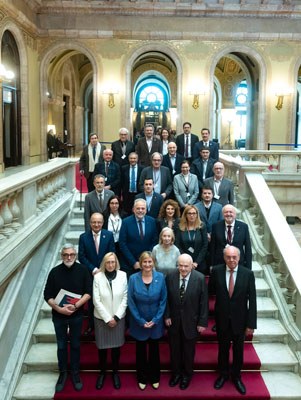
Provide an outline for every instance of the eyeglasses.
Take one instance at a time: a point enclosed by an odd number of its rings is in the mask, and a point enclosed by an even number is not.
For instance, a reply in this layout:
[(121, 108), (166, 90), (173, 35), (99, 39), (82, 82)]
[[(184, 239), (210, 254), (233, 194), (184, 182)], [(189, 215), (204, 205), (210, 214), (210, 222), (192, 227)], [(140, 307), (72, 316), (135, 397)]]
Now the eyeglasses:
[(70, 258), (68, 257), (73, 258), (77, 255), (74, 253), (67, 254), (69, 253), (63, 253), (62, 256), (64, 258)]
[(187, 212), (187, 215), (197, 215), (197, 213), (195, 212)]

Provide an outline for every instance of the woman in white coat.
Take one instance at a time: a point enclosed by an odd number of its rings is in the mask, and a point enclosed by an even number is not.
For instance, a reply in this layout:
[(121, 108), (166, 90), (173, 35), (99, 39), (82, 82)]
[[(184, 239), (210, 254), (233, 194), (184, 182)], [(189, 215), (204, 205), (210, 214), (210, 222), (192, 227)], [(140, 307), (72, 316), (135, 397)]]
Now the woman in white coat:
[(120, 354), (120, 347), (124, 344), (125, 338), (125, 317), (127, 305), (127, 280), (126, 273), (120, 270), (119, 263), (115, 253), (110, 252), (105, 255), (100, 266), (99, 272), (94, 276), (93, 291), (95, 334), (96, 343), (98, 350), (100, 373), (96, 383), (96, 389), (101, 389), (104, 384), (107, 360), (107, 350), (111, 348), (112, 370), (113, 374), (112, 376), (114, 388), (119, 389), (121, 386), (120, 378), (118, 374)]

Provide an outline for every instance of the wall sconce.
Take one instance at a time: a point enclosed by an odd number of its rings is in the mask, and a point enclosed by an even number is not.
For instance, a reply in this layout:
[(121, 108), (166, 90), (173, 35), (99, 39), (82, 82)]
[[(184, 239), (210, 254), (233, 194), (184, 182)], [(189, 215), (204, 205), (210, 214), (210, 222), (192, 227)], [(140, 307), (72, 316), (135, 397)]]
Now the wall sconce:
[(197, 92), (194, 89), (194, 91), (192, 90), (188, 92), (190, 93), (188, 94), (193, 95), (193, 99), (192, 106), (195, 110), (199, 108), (199, 96), (201, 95), (205, 95), (206, 93), (205, 89), (201, 90)]
[(15, 76), (13, 72), (6, 69), (6, 67), (2, 64), (0, 64), (0, 83), (4, 82), (2, 81), (7, 81), (7, 82), (11, 81), (14, 77)]
[(103, 94), (107, 94), (108, 96), (108, 107), (110, 108), (114, 108), (115, 106), (115, 102), (114, 95), (119, 93), (120, 92), (116, 89), (107, 89), (102, 92)]
[(292, 94), (292, 90), (288, 89), (283, 89), (281, 90), (277, 90), (275, 94), (277, 98), (277, 102), (275, 107), (277, 110), (281, 110), (283, 106), (284, 96), (288, 96)]

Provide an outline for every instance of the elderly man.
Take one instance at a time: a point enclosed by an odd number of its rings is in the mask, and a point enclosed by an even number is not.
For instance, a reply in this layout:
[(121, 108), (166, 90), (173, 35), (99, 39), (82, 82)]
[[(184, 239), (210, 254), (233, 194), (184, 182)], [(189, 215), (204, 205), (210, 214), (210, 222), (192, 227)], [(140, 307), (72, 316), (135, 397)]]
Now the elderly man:
[(161, 166), (163, 157), (161, 153), (156, 152), (152, 154), (151, 159), (152, 166), (144, 168), (141, 174), (139, 183), (140, 189), (142, 192), (145, 180), (146, 179), (152, 179), (154, 184), (154, 191), (159, 194), (165, 199), (168, 198), (172, 190), (172, 178), (169, 170), (167, 167)]
[(117, 163), (112, 160), (113, 156), (113, 152), (110, 148), (103, 151), (103, 162), (97, 163), (94, 170), (94, 175), (99, 174), (103, 175), (105, 178), (105, 189), (113, 191), (116, 195), (120, 195), (120, 167)]
[(61, 250), (62, 263), (51, 270), (48, 277), (44, 291), (44, 299), (52, 308), (52, 316), (57, 342), (57, 353), (59, 370), (60, 374), (55, 389), (56, 392), (61, 392), (64, 388), (67, 379), (68, 361), (68, 343), (70, 339), (70, 363), (72, 382), (75, 390), (80, 391), (83, 386), (79, 373), (80, 369), (80, 340), (83, 318), (83, 305), (91, 298), (92, 292), (92, 280), (86, 267), (76, 262), (76, 250), (73, 244), (65, 244)]
[[(212, 292), (216, 295), (215, 310), (215, 317), (218, 342), (218, 367), (220, 375), (216, 380), (213, 387), (218, 390), (221, 389), (230, 376), (238, 392), (244, 395), (246, 394), (246, 389), (241, 378), (241, 370), (243, 366), (243, 360), (244, 342), (245, 336), (251, 335), (256, 327), (257, 313), (255, 280), (253, 272), (239, 264), (240, 258), (240, 250), (232, 245), (224, 249), (224, 263), (220, 265), (213, 267), (209, 284)], [(231, 368), (229, 361), (229, 354), (232, 341), (233, 362)]]
[(224, 257), (223, 252), (225, 248), (230, 245), (237, 247), (240, 251), (240, 263), (248, 269), (252, 269), (252, 251), (248, 225), (242, 221), (236, 219), (236, 208), (230, 204), (223, 207), (222, 211), (224, 220), (218, 221), (212, 225), (210, 253), (211, 253), (211, 265), (215, 265), (223, 263)]
[(214, 176), (204, 180), (204, 186), (209, 186), (213, 189), (214, 197), (214, 201), (216, 201), (223, 206), (227, 204), (234, 204), (234, 186), (232, 181), (224, 177), (224, 165), (220, 162), (216, 162), (213, 167)]
[(177, 147), (176, 143), (172, 142), (169, 142), (167, 146), (168, 153), (167, 154), (163, 156), (162, 165), (168, 168), (169, 168), (172, 177), (173, 177), (181, 172), (181, 166), (182, 160), (183, 162), (185, 158), (181, 154), (177, 153)]
[(90, 192), (94, 190), (93, 181), (93, 176), (95, 165), (100, 162), (103, 158), (103, 152), (106, 147), (98, 142), (98, 135), (95, 133), (91, 133), (89, 136), (89, 144), (84, 147), (80, 159), (80, 174), (85, 176), (87, 183), (88, 191)]
[(101, 213), (106, 209), (109, 199), (114, 195), (113, 191), (105, 189), (105, 178), (102, 174), (98, 174), (94, 176), (93, 182), (95, 190), (87, 194), (85, 198), (84, 212), (85, 230), (87, 232), (90, 228), (90, 218), (92, 214), (96, 212)]
[(165, 317), (165, 322), (168, 329), (169, 342), (170, 346), (170, 355), (172, 375), (169, 382), (169, 386), (173, 387), (180, 383), (180, 389), (184, 390), (189, 386), (193, 373), (193, 369), (196, 341), (200, 334), (206, 329), (208, 320), (208, 301), (207, 288), (204, 275), (193, 269), (193, 261), (190, 255), (186, 254), (181, 254), (178, 259), (178, 269), (167, 275), (166, 281), (168, 296)]
[(124, 219), (120, 230), (119, 241), (120, 249), (124, 257), (125, 263), (122, 267), (129, 275), (140, 269), (139, 260), (138, 262), (140, 256), (143, 251), (152, 251), (153, 247), (158, 243), (158, 236), (155, 219), (146, 215), (147, 207), (146, 200), (142, 199), (136, 199), (133, 208), (133, 215), (130, 216)]
[(121, 167), (124, 165), (130, 164), (129, 163), (128, 157), (130, 153), (135, 151), (135, 146), (133, 142), (129, 140), (129, 133), (128, 129), (123, 127), (124, 128), (120, 128), (119, 133), (119, 140), (115, 141), (112, 143), (111, 148), (113, 152), (113, 161), (117, 163)]
[(151, 124), (146, 124), (144, 130), (144, 132), (145, 136), (139, 139), (139, 140), (136, 147), (136, 151), (138, 155), (139, 159), (139, 162), (143, 167), (152, 165), (151, 164), (151, 155), (155, 152), (163, 153), (162, 152), (162, 141), (156, 137), (154, 137), (154, 126)]

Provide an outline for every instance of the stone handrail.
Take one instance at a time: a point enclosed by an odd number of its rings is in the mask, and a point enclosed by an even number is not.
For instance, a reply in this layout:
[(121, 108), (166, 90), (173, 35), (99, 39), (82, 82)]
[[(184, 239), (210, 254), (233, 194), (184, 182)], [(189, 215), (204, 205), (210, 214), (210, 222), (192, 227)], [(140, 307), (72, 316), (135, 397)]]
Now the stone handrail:
[(62, 159), (57, 158), (47, 163), (31, 167), (27, 169), (1, 179), (0, 180), (0, 287), (8, 277), (22, 262), (30, 252), (34, 250), (35, 246), (42, 242), (50, 231), (68, 211), (66, 204), (72, 196), (75, 185), (75, 166), (77, 159)]

